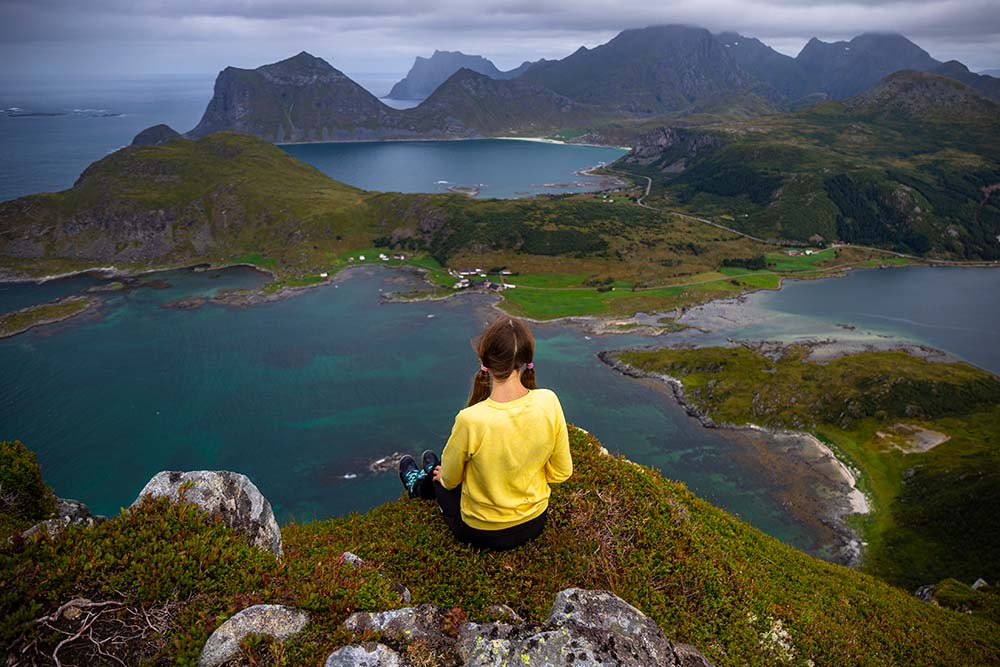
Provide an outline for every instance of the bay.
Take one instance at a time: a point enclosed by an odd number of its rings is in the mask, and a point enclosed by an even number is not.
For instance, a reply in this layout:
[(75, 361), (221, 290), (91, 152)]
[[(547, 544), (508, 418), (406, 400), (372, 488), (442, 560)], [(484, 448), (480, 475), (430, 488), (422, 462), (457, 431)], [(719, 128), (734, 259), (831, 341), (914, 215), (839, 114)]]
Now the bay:
[[(280, 520), (319, 518), (361, 511), (399, 495), (399, 483), (393, 473), (375, 475), (366, 468), (372, 460), (398, 451), (416, 453), (443, 447), (456, 412), (463, 407), (477, 363), (469, 342), (496, 313), (488, 296), (466, 295), (443, 302), (381, 304), (380, 292), (400, 288), (400, 275), (382, 267), (353, 269), (344, 280), (288, 300), (242, 309), (209, 305), (191, 311), (163, 306), (178, 298), (211, 296), (217, 289), (262, 284), (264, 277), (246, 268), (207, 272), (173, 271), (147, 276), (128, 291), (101, 294), (105, 301), (97, 313), (0, 341), (0, 364), (7, 388), (0, 399), (0, 439), (19, 439), (36, 452), (47, 481), (61, 496), (79, 498), (106, 515), (128, 505), (151, 476), (161, 470), (230, 469), (248, 474), (272, 502)], [(791, 515), (764, 481), (768, 472), (730, 456), (740, 437), (705, 429), (684, 413), (662, 386), (640, 384), (609, 369), (595, 356), (599, 350), (653, 342), (638, 336), (591, 337), (574, 328), (553, 324), (536, 326), (538, 382), (557, 391), (569, 420), (597, 435), (610, 449), (686, 482), (696, 492), (788, 542), (820, 554), (825, 547), (822, 530)], [(17, 292), (32, 292), (37, 285), (7, 285), (0, 304)]]

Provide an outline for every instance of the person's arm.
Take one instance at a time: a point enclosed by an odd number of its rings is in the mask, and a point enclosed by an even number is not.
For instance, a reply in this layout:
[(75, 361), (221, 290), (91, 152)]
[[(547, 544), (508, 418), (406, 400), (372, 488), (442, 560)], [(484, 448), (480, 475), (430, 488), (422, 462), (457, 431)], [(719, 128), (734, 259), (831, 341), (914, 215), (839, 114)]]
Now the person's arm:
[(444, 488), (451, 490), (463, 482), (465, 465), (468, 458), (470, 432), (460, 413), (456, 418), (451, 434), (443, 450), (439, 479)]
[(553, 452), (545, 466), (546, 482), (551, 483), (557, 483), (565, 481), (572, 475), (573, 468), (568, 439), (568, 432), (564, 414), (557, 398), (555, 398), (555, 446)]

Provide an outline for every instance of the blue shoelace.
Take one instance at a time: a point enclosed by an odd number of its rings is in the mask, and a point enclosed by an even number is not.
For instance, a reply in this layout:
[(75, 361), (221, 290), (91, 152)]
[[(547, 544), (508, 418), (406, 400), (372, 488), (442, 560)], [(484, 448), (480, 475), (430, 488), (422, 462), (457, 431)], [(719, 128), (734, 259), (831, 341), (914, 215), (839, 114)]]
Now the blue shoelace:
[(408, 492), (412, 493), (415, 484), (428, 474), (422, 469), (412, 469), (404, 473), (405, 485)]

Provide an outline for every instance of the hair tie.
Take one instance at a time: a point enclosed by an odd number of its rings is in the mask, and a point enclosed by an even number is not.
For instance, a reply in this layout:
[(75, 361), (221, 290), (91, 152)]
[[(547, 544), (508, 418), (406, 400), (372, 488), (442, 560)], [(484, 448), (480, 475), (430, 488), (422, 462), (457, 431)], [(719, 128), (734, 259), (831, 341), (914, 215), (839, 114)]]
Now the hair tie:
[(526, 369), (529, 370), (533, 370), (534, 367), (533, 362), (528, 362), (526, 365)]
[(481, 372), (488, 372), (489, 369), (486, 366), (481, 364), (480, 369)]

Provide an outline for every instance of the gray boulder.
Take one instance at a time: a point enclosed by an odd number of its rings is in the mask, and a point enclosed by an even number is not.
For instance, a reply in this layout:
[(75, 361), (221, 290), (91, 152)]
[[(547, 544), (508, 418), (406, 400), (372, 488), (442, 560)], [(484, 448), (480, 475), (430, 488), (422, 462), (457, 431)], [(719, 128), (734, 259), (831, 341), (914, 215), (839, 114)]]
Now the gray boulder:
[(49, 519), (39, 522), (22, 533), (25, 538), (45, 532), (52, 538), (57, 537), (67, 526), (80, 526), (89, 527), (107, 520), (107, 517), (93, 514), (85, 504), (77, 500), (57, 498), (55, 515)]
[[(445, 632), (445, 609), (432, 605), (423, 605), (384, 612), (352, 614), (343, 625), (352, 633), (379, 632), (384, 640), (398, 650), (416, 640), (422, 641), (439, 656), (448, 656), (451, 663), (479, 667), (501, 667), (509, 665), (561, 665), (578, 667), (593, 665), (688, 667), (713, 667), (694, 647), (669, 641), (654, 621), (637, 609), (609, 592), (578, 589), (568, 589), (559, 593), (547, 620), (541, 626), (525, 623), (462, 623), (454, 637)], [(348, 663), (327, 663), (327, 667)]]
[(437, 641), (442, 633), (442, 620), (445, 610), (434, 605), (426, 604), (415, 607), (406, 607), (389, 611), (373, 612), (354, 612), (345, 621), (342, 627), (356, 634), (362, 634), (367, 630), (380, 633), (386, 638), (402, 643), (408, 643), (414, 640)]
[(249, 634), (265, 634), (280, 639), (284, 639), (301, 631), (308, 624), (309, 614), (296, 608), (277, 605), (256, 605), (242, 610), (219, 626), (208, 639), (199, 658), (198, 667), (217, 667), (239, 655), (241, 641)]
[(220, 516), (226, 525), (247, 537), (251, 544), (281, 557), (283, 553), (281, 535), (270, 504), (248, 477), (238, 473), (227, 471), (194, 471), (188, 472), (164, 471), (155, 475), (145, 486), (132, 506), (136, 506), (146, 497), (166, 497), (176, 502), (182, 499), (197, 505), (210, 514)]
[(365, 644), (346, 646), (336, 650), (327, 657), (324, 667), (402, 667), (406, 664), (399, 654), (384, 644), (378, 643), (367, 643)]

